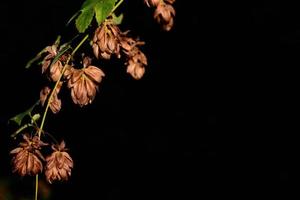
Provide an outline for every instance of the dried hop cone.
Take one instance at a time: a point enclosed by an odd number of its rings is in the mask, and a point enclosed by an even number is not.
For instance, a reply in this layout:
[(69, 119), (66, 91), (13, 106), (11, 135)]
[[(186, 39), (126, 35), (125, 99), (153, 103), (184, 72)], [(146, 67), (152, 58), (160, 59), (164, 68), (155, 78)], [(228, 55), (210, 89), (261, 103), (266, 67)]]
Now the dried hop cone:
[[(49, 107), (50, 107), (51, 111), (55, 114), (59, 112), (61, 108), (61, 99), (58, 98), (58, 95), (62, 86), (63, 82), (59, 82), (54, 93), (53, 93)], [(43, 107), (47, 99), (49, 94), (51, 93), (51, 89), (47, 86), (40, 91), (40, 102)]]
[(98, 84), (102, 81), (102, 77), (106, 76), (105, 75), (103, 71), (97, 67), (91, 65), (91, 59), (87, 57), (85, 57), (83, 61), (83, 64), (84, 68), (82, 69), (74, 69), (69, 71), (72, 73), (68, 82), (68, 86), (71, 90), (71, 96), (74, 103), (80, 105), (81, 107), (86, 105), (90, 103), (95, 99), (96, 93), (98, 89)]
[(53, 59), (57, 54), (58, 52), (57, 45), (53, 44), (55, 45), (49, 46), (48, 45), (45, 49), (45, 51), (47, 54), (44, 58), (42, 62), (42, 74), (43, 72), (44, 74), (50, 65)]
[(23, 136), (24, 142), (21, 142), (17, 148), (13, 149), (10, 153), (10, 154), (14, 155), (12, 160), (13, 166), (13, 172), (17, 172), (18, 174), (22, 176), (29, 175), (35, 175), (42, 171), (43, 167), (42, 163), (40, 159), (44, 160), (44, 158), (39, 150), (41, 149), (41, 145), (42, 146), (48, 145), (47, 144), (43, 142), (36, 136), (35, 135), (32, 139), (28, 134), (24, 134)]
[(138, 41), (126, 36), (126, 33), (122, 35), (120, 42), (122, 49), (122, 50), (127, 57), (127, 63), (126, 61), (127, 67), (127, 73), (129, 73), (133, 78), (138, 79), (136, 80), (141, 79), (145, 72), (145, 67), (147, 64), (147, 59), (145, 55), (138, 47), (139, 46), (144, 44), (144, 42)]
[(127, 64), (127, 73), (129, 73), (134, 79), (138, 79), (137, 80), (142, 78), (145, 72), (145, 67), (147, 64), (147, 59), (143, 52), (142, 52), (137, 48), (135, 48), (134, 51), (136, 52), (133, 56), (129, 58), (126, 64)]
[(64, 55), (60, 57), (60, 59), (55, 62), (51, 67), (49, 71), (47, 71), (54, 58), (58, 53), (58, 47), (55, 43), (55, 45), (49, 46), (45, 48), (46, 53), (48, 53), (45, 57), (42, 62), (42, 73), (44, 73), (48, 72), (48, 76), (51, 77), (49, 78), (55, 82), (58, 80), (62, 72), (63, 66), (63, 61), (66, 60), (66, 56)]
[(45, 175), (48, 182), (51, 183), (55, 180), (68, 180), (68, 177), (71, 176), (71, 171), (73, 167), (73, 161), (69, 154), (66, 152), (67, 150), (65, 147), (65, 142), (63, 141), (58, 145), (53, 145), (51, 146), (54, 152), (49, 156), (46, 159), (47, 163), (45, 169)]
[(174, 22), (175, 10), (172, 5), (164, 3), (159, 3), (154, 13), (154, 18), (158, 23), (162, 25), (163, 29), (167, 31), (171, 30), (171, 29), (173, 26)]
[(93, 39), (93, 46), (92, 44), (94, 54), (97, 59), (101, 58), (104, 59), (110, 59), (113, 54), (120, 58), (120, 52), (119, 37), (120, 31), (117, 25), (112, 24), (112, 22), (108, 21), (109, 22), (104, 22), (103, 25), (99, 26), (96, 30)]

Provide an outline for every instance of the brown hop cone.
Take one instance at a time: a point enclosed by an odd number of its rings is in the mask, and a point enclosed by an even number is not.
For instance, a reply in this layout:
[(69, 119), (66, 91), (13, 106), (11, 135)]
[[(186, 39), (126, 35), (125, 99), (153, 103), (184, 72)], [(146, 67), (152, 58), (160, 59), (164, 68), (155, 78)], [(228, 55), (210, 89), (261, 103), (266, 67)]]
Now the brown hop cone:
[(174, 22), (175, 10), (172, 5), (164, 3), (159, 3), (154, 13), (154, 18), (158, 23), (162, 25), (163, 29), (167, 31), (171, 30), (171, 29), (173, 26)]
[(49, 46), (45, 48), (46, 53), (48, 53), (45, 57), (42, 62), (42, 73), (45, 73), (48, 68), (50, 65), (53, 59), (57, 54), (58, 52), (57, 47), (58, 49), (57, 45), (51, 45), (53, 46)]
[(92, 44), (94, 54), (97, 59), (101, 58), (106, 59), (110, 59), (111, 55), (115, 54), (119, 59), (120, 57), (120, 52), (119, 37), (120, 31), (117, 25), (112, 24), (112, 22), (108, 21), (109, 22), (105, 22), (100, 26), (96, 29), (93, 39), (93, 46)]
[(69, 54), (65, 54), (60, 57), (51, 67), (49, 71), (47, 71), (50, 65), (55, 57), (58, 53), (57, 45), (54, 45), (46, 47), (45, 51), (49, 54), (48, 55), (47, 54), (42, 62), (42, 73), (48, 72), (48, 74), (47, 74), (52, 81), (56, 82), (59, 78), (62, 72), (63, 66), (63, 62), (67, 61), (68, 55)]
[(69, 80), (71, 77), (73, 73), (74, 69), (74, 67), (70, 65), (66, 66), (66, 69), (63, 75), (63, 77), (67, 80)]
[(136, 48), (136, 54), (130, 58), (129, 59), (127, 62), (127, 73), (128, 73), (135, 79), (141, 79), (145, 72), (145, 67), (147, 64), (147, 59), (143, 52), (142, 52)]
[(62, 62), (59, 60), (56, 62), (51, 66), (49, 75), (51, 79), (55, 82), (58, 81), (59, 78), (62, 72), (63, 66)]
[(144, 0), (145, 4), (149, 7), (155, 7), (163, 0)]
[[(64, 82), (59, 82), (57, 87), (56, 88), (55, 92), (54, 92), (49, 106), (52, 112), (55, 114), (59, 112), (61, 108), (61, 99), (58, 98), (58, 94), (60, 91), (61, 87), (63, 83)], [(43, 107), (47, 99), (49, 94), (51, 93), (51, 89), (47, 86), (40, 91), (40, 98), (41, 104)]]
[(144, 42), (132, 39), (132, 38), (126, 36), (128, 32), (126, 32), (121, 35), (120, 39), (120, 43), (122, 50), (127, 57), (127, 62), (125, 63), (127, 66), (127, 73), (131, 74), (132, 77), (136, 79), (141, 79), (145, 72), (145, 67), (147, 64), (147, 59), (145, 55), (138, 47), (138, 46), (146, 44)]
[(54, 152), (49, 156), (46, 159), (47, 163), (45, 169), (45, 175), (48, 182), (51, 183), (55, 180), (68, 180), (68, 177), (71, 176), (71, 171), (73, 167), (73, 161), (69, 154), (66, 152), (67, 150), (65, 147), (65, 142), (63, 141), (58, 145), (52, 145), (52, 148)]
[(81, 107), (86, 105), (90, 103), (95, 99), (96, 93), (98, 89), (98, 84), (102, 81), (102, 77), (106, 76), (105, 75), (104, 72), (100, 69), (94, 66), (90, 65), (91, 63), (91, 59), (86, 57), (87, 58), (84, 58), (83, 64), (84, 68), (82, 69), (73, 69), (72, 75), (68, 82), (68, 86), (71, 90), (71, 96), (74, 103), (80, 105)]
[(26, 141), (20, 143), (19, 146), (11, 151), (10, 154), (13, 154), (14, 156), (12, 160), (13, 166), (13, 172), (17, 172), (18, 174), (22, 176), (29, 175), (35, 175), (42, 171), (43, 167), (41, 162), (40, 159), (45, 160), (40, 152), (41, 146), (43, 146), (48, 145), (43, 142), (36, 136), (32, 138), (30, 138), (28, 134), (24, 134), (22, 138)]

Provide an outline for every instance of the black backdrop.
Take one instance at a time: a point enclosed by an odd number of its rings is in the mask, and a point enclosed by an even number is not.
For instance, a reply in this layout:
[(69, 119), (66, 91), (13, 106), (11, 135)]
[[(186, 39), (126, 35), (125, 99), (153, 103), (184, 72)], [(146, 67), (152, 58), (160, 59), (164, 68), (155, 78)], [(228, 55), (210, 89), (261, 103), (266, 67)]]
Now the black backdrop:
[[(297, 146), (284, 122), (288, 121), (285, 111), (291, 109), (290, 104), (284, 104), (290, 96), (289, 86), (296, 84), (283, 69), (297, 65), (299, 14), (297, 6), (272, 0), (254, 1), (246, 1), (235, 5), (217, 2), (205, 2), (177, 0), (175, 7), (177, 12), (174, 29), (168, 33), (163, 32), (152, 19), (151, 12), (139, 0), (131, 0), (123, 6), (125, 16), (122, 30), (129, 29), (147, 43), (143, 48), (150, 62), (145, 77), (140, 81), (135, 81), (125, 74), (125, 70), (121, 63), (116, 62), (103, 66), (106, 76), (94, 103), (82, 109), (72, 105), (68, 94), (64, 97), (62, 111), (57, 115), (48, 115), (46, 129), (61, 138), (65, 138), (75, 162), (72, 178), (68, 183), (52, 184), (54, 199), (66, 198), (71, 199), (82, 195), (86, 199), (169, 199), (174, 198), (193, 199), (197, 197), (212, 198), (216, 196), (242, 197), (255, 196), (261, 191), (266, 195), (288, 195), (293, 188), (290, 184), (295, 178), (294, 169)], [(8, 153), (15, 143), (9, 138), (10, 129), (7, 125), (7, 119), (35, 102), (44, 83), (38, 67), (27, 70), (23, 67), (29, 58), (46, 45), (51, 45), (57, 34), (72, 35), (74, 29), (65, 27), (66, 20), (80, 7), (81, 1), (51, 1), (1, 2), (1, 65), (0, 154), (1, 178), (9, 177), (19, 184), (17, 188), (26, 188), (26, 193), (31, 193), (31, 180), (21, 178), (11, 174)]]
[[(209, 22), (200, 20), (204, 15), (198, 9), (179, 1), (175, 4), (177, 14), (174, 30), (168, 33), (162, 31), (152, 18), (152, 11), (144, 6), (142, 1), (129, 1), (123, 7), (125, 16), (122, 30), (131, 29), (133, 34), (140, 37), (147, 44), (142, 48), (150, 62), (143, 80), (135, 81), (126, 74), (125, 69), (119, 61), (103, 66), (106, 75), (99, 92), (93, 104), (84, 108), (80, 108), (72, 105), (69, 95), (65, 95), (61, 112), (56, 115), (50, 114), (46, 122), (46, 129), (59, 138), (64, 138), (74, 159), (75, 165), (72, 177), (68, 183), (53, 184), (53, 199), (67, 198), (72, 199), (81, 195), (86, 199), (146, 199), (183, 197), (197, 195), (200, 185), (205, 190), (215, 185), (217, 171), (216, 116), (216, 96), (217, 92), (216, 81), (216, 66), (211, 63), (213, 47)], [(10, 171), (8, 152), (16, 143), (8, 137), (12, 128), (6, 125), (7, 119), (35, 102), (45, 81), (41, 78), (39, 66), (26, 71), (23, 66), (35, 53), (45, 46), (51, 44), (58, 33), (65, 37), (74, 34), (74, 27), (65, 28), (65, 23), (80, 6), (81, 1), (38, 1), (15, 2), (1, 2), (1, 18), (5, 20), (1, 27), (1, 56), (2, 80), (1, 111), (1, 176), (12, 179), (17, 183), (15, 187), (16, 193), (32, 194), (31, 179), (21, 179)]]

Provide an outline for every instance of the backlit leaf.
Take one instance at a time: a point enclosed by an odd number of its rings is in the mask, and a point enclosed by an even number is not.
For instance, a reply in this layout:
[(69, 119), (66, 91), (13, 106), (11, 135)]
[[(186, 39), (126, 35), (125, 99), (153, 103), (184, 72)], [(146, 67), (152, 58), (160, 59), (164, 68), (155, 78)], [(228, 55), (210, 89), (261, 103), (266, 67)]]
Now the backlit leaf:
[(112, 17), (112, 19), (114, 24), (118, 25), (122, 23), (123, 17), (124, 17), (123, 14), (121, 14), (118, 16), (117, 16), (114, 14), (112, 14), (113, 19)]
[[(113, 9), (116, 2), (116, 0), (86, 0), (83, 4), (81, 8), (80, 13), (75, 22), (76, 27), (77, 29), (80, 33), (84, 33), (91, 23), (93, 19), (94, 15), (99, 26), (107, 17), (111, 12)], [(73, 20), (73, 17), (70, 19)]]
[(28, 116), (32, 116), (31, 115), (32, 110), (36, 107), (35, 106), (39, 104), (39, 102), (38, 100), (35, 104), (25, 111), (9, 119), (11, 120), (8, 121), (13, 121), (19, 125), (20, 126), (22, 122), (24, 117)]

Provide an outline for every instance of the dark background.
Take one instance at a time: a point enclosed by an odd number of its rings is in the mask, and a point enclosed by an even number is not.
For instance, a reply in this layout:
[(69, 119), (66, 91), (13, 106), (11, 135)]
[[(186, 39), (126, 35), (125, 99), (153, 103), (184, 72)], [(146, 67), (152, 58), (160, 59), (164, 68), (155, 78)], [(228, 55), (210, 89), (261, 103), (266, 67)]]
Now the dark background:
[[(117, 61), (102, 67), (106, 75), (93, 104), (83, 108), (72, 105), (69, 95), (63, 96), (63, 106), (61, 112), (56, 115), (50, 114), (46, 122), (46, 129), (60, 139), (65, 139), (75, 163), (73, 173), (69, 182), (52, 184), (53, 199), (84, 197), (84, 199), (170, 199), (174, 198), (189, 199), (223, 197), (255, 197), (262, 192), (265, 197), (272, 195), (286, 197), (296, 186), (291, 184), (298, 174), (294, 172), (298, 148), (290, 133), (289, 126), (282, 125), (287, 121), (292, 124), (284, 112), (290, 109), (290, 86), (296, 84), (285, 69), (299, 65), (297, 59), (300, 24), (298, 6), (273, 0), (247, 1), (235, 5), (217, 2), (180, 1), (175, 2), (176, 14), (174, 30), (167, 33), (162, 31), (152, 18), (152, 11), (137, 0), (129, 0), (121, 8), (125, 15), (122, 30), (131, 29), (133, 34), (139, 37), (147, 43), (143, 48), (149, 62), (144, 78), (139, 81), (132, 80), (126, 73), (122, 63)], [(13, 128), (7, 125), (7, 120), (12, 116), (22, 111), (35, 102), (45, 81), (40, 75), (40, 70), (38, 66), (28, 70), (24, 69), (26, 62), (45, 46), (51, 44), (58, 34), (63, 34), (63, 38), (76, 34), (74, 27), (65, 27), (67, 20), (81, 7), (81, 2), (53, 0), (51, 1), (1, 2), (1, 60), (0, 157), (0, 178), (12, 180), (16, 193), (32, 194), (31, 188), (32, 180), (28, 178), (23, 179), (11, 173), (8, 153), (16, 144), (9, 136)]]

